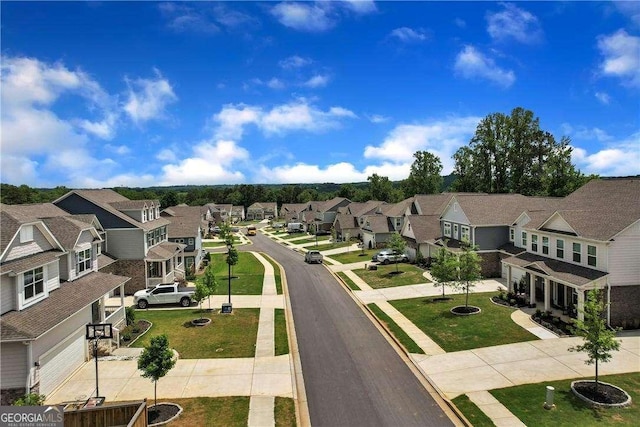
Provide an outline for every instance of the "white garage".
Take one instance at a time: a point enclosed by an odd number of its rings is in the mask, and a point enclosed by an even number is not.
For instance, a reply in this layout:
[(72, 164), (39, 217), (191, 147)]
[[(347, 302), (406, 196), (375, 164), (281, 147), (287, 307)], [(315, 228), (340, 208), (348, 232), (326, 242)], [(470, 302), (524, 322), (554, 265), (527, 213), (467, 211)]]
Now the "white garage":
[(84, 330), (80, 330), (68, 339), (62, 342), (43, 355), (39, 358), (40, 368), (39, 372), (40, 386), (40, 394), (48, 395), (85, 362), (85, 354), (86, 342), (84, 334)]

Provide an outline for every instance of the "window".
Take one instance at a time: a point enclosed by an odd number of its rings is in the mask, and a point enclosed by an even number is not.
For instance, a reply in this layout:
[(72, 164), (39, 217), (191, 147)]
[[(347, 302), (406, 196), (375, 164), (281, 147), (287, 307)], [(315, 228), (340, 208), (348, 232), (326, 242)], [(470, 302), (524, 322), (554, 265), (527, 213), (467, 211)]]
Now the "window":
[(188, 241), (188, 245), (194, 245), (194, 240), (193, 238), (189, 238)]
[(459, 228), (458, 224), (454, 224), (453, 229), (454, 230), (453, 233), (453, 237), (457, 239), (458, 237), (458, 232)]
[(562, 259), (564, 258), (564, 241), (561, 239), (557, 239), (556, 244), (556, 257)]
[(158, 206), (156, 206), (155, 211), (155, 216), (156, 218), (160, 218), (160, 207)]
[(538, 250), (538, 235), (532, 234), (531, 239), (531, 248), (532, 252), (537, 252)]
[(81, 273), (85, 271), (92, 270), (92, 253), (91, 249), (87, 249), (82, 251), (77, 252), (77, 274)]
[(597, 250), (595, 246), (589, 245), (587, 247), (587, 253), (588, 257), (587, 258), (587, 262), (589, 266), (594, 266), (594, 268), (597, 264)]
[(444, 235), (448, 237), (451, 237), (451, 223), (445, 222), (444, 223)]
[(28, 242), (33, 241), (33, 226), (31, 225), (24, 225), (20, 230), (20, 243), (24, 243)]
[(149, 221), (150, 219), (150, 221), (154, 219), (154, 212), (153, 208), (150, 208), (148, 211)]
[(549, 238), (544, 236), (542, 238), (542, 253), (546, 255), (550, 254), (549, 253)]
[(402, 219), (399, 217), (398, 216), (395, 220), (396, 229), (401, 227), (401, 223)]
[(573, 261), (577, 263), (580, 263), (581, 261), (581, 244), (579, 243), (573, 243)]
[(510, 228), (509, 233), (509, 240), (510, 242), (514, 242), (515, 240), (515, 230), (514, 228)]
[(158, 262), (152, 262), (148, 263), (148, 277), (151, 278), (157, 278), (161, 277), (161, 264)]
[(521, 234), (522, 246), (526, 248), (527, 246), (527, 233), (523, 231)]
[(143, 209), (142, 214), (142, 221), (143, 223), (147, 221), (147, 210), (145, 209)]
[(174, 288), (172, 287), (160, 287), (155, 289), (151, 292), (155, 295), (162, 294), (168, 294), (173, 292)]
[(24, 273), (24, 300), (27, 301), (43, 294), (44, 292), (44, 274), (43, 269), (44, 268), (40, 267), (33, 270)]
[(164, 226), (160, 228), (160, 241), (166, 241), (167, 239), (167, 228), (168, 227)]
[(463, 241), (470, 242), (470, 231), (469, 227), (465, 226), (462, 226), (461, 229), (461, 240)]

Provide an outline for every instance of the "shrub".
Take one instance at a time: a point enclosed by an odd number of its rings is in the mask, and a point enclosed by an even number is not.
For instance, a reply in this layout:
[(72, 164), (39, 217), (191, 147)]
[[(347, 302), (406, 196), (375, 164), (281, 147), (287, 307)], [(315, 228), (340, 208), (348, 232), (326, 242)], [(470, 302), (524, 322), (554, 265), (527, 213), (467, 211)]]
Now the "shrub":
[(516, 300), (514, 299), (510, 299), (509, 302), (510, 305), (516, 305)]
[(128, 306), (130, 307), (126, 307), (125, 311), (126, 319), (126, 324), (127, 326), (132, 325), (135, 323), (136, 318), (135, 307), (133, 306)]
[(13, 406), (39, 406), (43, 405), (45, 400), (46, 400), (46, 396), (35, 393), (28, 393), (13, 402)]
[(534, 317), (539, 318), (543, 317), (542, 316), (542, 313), (540, 309), (536, 309), (536, 311)]
[(136, 325), (132, 327), (132, 332), (136, 334), (140, 332), (140, 328)]
[(127, 342), (131, 340), (131, 334), (127, 332), (128, 333), (122, 333), (121, 336), (123, 341)]

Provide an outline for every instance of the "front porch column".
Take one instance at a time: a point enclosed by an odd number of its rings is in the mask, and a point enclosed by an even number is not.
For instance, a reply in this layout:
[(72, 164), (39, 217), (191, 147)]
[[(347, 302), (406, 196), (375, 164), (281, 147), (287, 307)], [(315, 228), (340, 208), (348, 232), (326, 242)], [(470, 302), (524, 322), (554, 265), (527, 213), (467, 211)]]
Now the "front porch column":
[[(510, 293), (512, 290), (512, 273), (511, 266), (509, 265), (507, 265), (507, 278), (506, 276), (507, 282), (507, 288)], [(517, 293), (517, 289), (513, 289), (513, 293)]]
[(544, 310), (546, 311), (550, 311), (551, 309), (550, 302), (551, 290), (550, 281), (548, 278), (544, 278)]
[(120, 296), (120, 304), (123, 308), (125, 304), (124, 301), (124, 284), (122, 284), (119, 286)]
[(103, 295), (100, 300), (99, 307), (99, 311), (100, 311), (99, 315), (102, 323), (103, 322), (104, 322), (106, 318), (106, 312), (105, 308), (107, 300), (107, 295)]
[(583, 314), (585, 298), (584, 297), (584, 291), (583, 291), (579, 289), (577, 291), (577, 319), (583, 321), (584, 319), (584, 312)]
[(530, 304), (536, 304), (536, 294), (535, 281), (535, 277), (533, 274), (529, 274), (529, 278), (530, 298)]

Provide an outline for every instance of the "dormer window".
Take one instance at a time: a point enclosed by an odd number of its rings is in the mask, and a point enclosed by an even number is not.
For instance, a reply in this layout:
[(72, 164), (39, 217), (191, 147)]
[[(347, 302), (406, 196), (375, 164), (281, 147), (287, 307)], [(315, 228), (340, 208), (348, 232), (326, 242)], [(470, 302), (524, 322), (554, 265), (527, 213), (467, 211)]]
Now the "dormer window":
[(147, 210), (145, 209), (143, 209), (142, 214), (142, 221), (143, 223), (147, 221)]
[(44, 294), (44, 272), (42, 266), (33, 270), (25, 272), (23, 276), (23, 280), (24, 302), (27, 302), (36, 298)]
[(149, 217), (149, 221), (154, 220), (154, 209), (152, 208), (151, 207), (148, 211)]
[(27, 225), (20, 228), (20, 243), (24, 243), (29, 242), (34, 240), (33, 233), (33, 226), (31, 225)]
[(77, 252), (77, 273), (79, 274), (86, 271), (92, 270), (92, 253), (91, 249), (85, 249), (87, 250)]
[(158, 218), (160, 217), (160, 208), (161, 207), (157, 206), (155, 208), (155, 217)]

